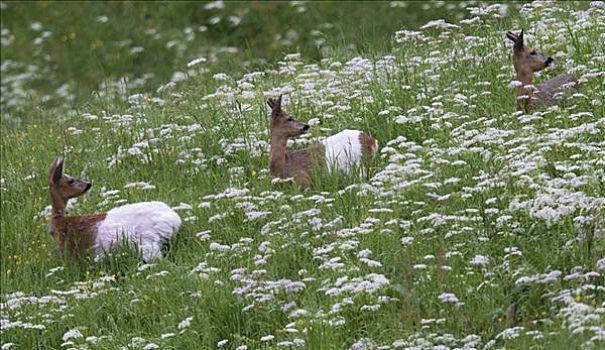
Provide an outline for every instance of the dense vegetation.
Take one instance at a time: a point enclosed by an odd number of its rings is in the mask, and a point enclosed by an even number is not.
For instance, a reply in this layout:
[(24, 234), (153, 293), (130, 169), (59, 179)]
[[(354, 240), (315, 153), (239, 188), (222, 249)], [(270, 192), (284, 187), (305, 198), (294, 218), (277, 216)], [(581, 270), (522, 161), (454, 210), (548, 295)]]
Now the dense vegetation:
[[(1, 247), (1, 337), (3, 349), (61, 348), (140, 349), (227, 348), (238, 349), (297, 347), (342, 349), (435, 348), (580, 349), (605, 347), (605, 89), (605, 4), (601, 2), (507, 4), (443, 3), (221, 3), (2, 3)], [(71, 203), (70, 215), (106, 211), (121, 204), (160, 199), (177, 209), (184, 222), (163, 258), (144, 265), (133, 250), (124, 249), (101, 261), (61, 262), (47, 229), (49, 201), (46, 172), (55, 155), (66, 155), (66, 173), (92, 181), (92, 192)], [(365, 129), (380, 141), (381, 149), (367, 181), (335, 175), (324, 178), (310, 191), (271, 181), (267, 171), (268, 129), (267, 97), (284, 94), (286, 111), (312, 125), (310, 133), (292, 142), (292, 148), (303, 147), (345, 128)], [(512, 50), (503, 33), (523, 28), (529, 44), (555, 58), (555, 66), (540, 73), (538, 82), (567, 70), (578, 77), (582, 86), (555, 105), (526, 114), (514, 112)]]

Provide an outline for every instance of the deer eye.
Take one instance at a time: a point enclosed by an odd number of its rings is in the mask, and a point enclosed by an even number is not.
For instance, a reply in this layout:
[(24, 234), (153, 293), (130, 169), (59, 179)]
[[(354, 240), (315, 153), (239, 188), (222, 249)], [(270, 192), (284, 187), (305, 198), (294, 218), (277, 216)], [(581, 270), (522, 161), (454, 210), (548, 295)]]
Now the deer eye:
[(74, 183), (76, 181), (72, 178), (68, 180), (68, 184), (70, 184), (70, 185)]
[(530, 55), (536, 55), (537, 54), (535, 50), (533, 51), (532, 52), (531, 50)]

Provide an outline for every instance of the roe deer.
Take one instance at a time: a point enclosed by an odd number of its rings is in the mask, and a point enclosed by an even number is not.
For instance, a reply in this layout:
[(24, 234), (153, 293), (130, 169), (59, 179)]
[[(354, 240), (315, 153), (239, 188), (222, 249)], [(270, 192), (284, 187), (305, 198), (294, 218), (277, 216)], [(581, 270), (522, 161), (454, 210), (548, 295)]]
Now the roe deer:
[(547, 67), (553, 62), (553, 58), (537, 52), (524, 44), (523, 31), (518, 35), (510, 31), (506, 33), (507, 38), (514, 42), (512, 55), (514, 67), (517, 75), (517, 80), (522, 84), (516, 87), (516, 110), (528, 112), (537, 105), (542, 104), (547, 106), (555, 104), (560, 96), (559, 94), (567, 88), (577, 84), (577, 79), (574, 75), (567, 73), (563, 73), (542, 83), (531, 87), (534, 77), (534, 73)]
[(308, 131), (309, 126), (290, 117), (281, 107), (282, 96), (276, 99), (271, 97), (267, 102), (271, 110), (269, 168), (271, 177), (278, 178), (286, 178), (293, 177), (295, 182), (303, 188), (311, 187), (313, 183), (312, 174), (315, 166), (319, 169), (336, 170), (348, 173), (356, 166), (363, 167), (362, 160), (369, 160), (376, 154), (378, 147), (377, 141), (366, 133), (358, 130), (345, 130), (327, 138), (309, 148), (287, 152), (286, 147), (288, 138), (295, 137)]
[(52, 205), (52, 215), (49, 225), (49, 231), (53, 237), (61, 257), (64, 250), (80, 258), (89, 253), (96, 257), (124, 241), (133, 244), (140, 250), (143, 260), (147, 262), (157, 256), (161, 256), (161, 248), (180, 227), (181, 221), (180, 216), (163, 202), (145, 202), (125, 205), (111, 210), (106, 213), (99, 213), (91, 215), (66, 217), (64, 213), (68, 200), (86, 193), (92, 187), (91, 183), (81, 181), (63, 173), (64, 158), (58, 156), (52, 164), (48, 173), (48, 180)]

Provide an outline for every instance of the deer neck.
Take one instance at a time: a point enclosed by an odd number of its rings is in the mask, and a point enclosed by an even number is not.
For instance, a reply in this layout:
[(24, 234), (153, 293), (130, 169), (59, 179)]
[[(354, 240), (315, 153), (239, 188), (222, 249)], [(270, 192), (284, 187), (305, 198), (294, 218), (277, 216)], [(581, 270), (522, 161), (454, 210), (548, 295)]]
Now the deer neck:
[(56, 243), (58, 251), (62, 255), (64, 240), (65, 231), (64, 229), (65, 219), (64, 214), (67, 200), (62, 197), (55, 189), (51, 187), (50, 191), (51, 201), (51, 218), (48, 225), (48, 229)]
[[(530, 70), (517, 70), (517, 80), (521, 82), (521, 85), (516, 87), (516, 91), (517, 101), (516, 100), (517, 111), (525, 110), (527, 112), (529, 108), (531, 98), (533, 93), (533, 89), (528, 89), (527, 86), (532, 84), (534, 77), (534, 73)], [(526, 96), (523, 100), (518, 98), (522, 96)]]
[(64, 216), (67, 200), (60, 195), (56, 190), (51, 188), (50, 192), (51, 200), (51, 205), (52, 209), (51, 212), (53, 220), (61, 220)]
[(287, 160), (287, 154), (286, 150), (287, 138), (285, 137), (273, 136), (272, 134), (270, 144), (269, 165), (270, 175), (274, 177), (278, 177), (283, 178), (287, 177), (287, 172), (286, 168)]

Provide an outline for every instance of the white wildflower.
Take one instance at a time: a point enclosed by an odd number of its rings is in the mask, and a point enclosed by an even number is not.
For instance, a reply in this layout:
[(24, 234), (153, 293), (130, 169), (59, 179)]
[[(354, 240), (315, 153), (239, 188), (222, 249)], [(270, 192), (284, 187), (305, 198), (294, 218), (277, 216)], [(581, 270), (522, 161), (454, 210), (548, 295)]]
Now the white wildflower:
[(469, 262), (473, 265), (475, 265), (486, 266), (489, 262), (489, 258), (482, 255), (477, 255)]
[(82, 338), (83, 336), (83, 334), (76, 328), (74, 328), (64, 333), (62, 340), (65, 342), (69, 340), (70, 339), (78, 338)]
[(263, 342), (267, 342), (272, 340), (276, 337), (272, 335), (267, 335), (262, 337), (259, 339)]
[(406, 236), (402, 238), (401, 241), (402, 244), (407, 246), (411, 245), (414, 241), (414, 237)]
[(433, 20), (428, 22), (420, 28), (423, 29), (433, 28), (444, 29), (453, 29), (460, 28), (459, 26), (449, 23), (448, 23), (443, 19), (436, 19), (438, 20)]
[(192, 67), (200, 63), (203, 63), (207, 61), (207, 60), (205, 57), (201, 57), (201, 56), (194, 59), (187, 63), (187, 67)]
[(179, 323), (177, 327), (180, 330), (182, 330), (190, 326), (193, 319), (193, 317), (189, 317)]
[(214, 1), (207, 3), (204, 5), (204, 9), (209, 10), (215, 9), (219, 10), (224, 8), (224, 2), (221, 0), (217, 0), (219, 1)]
[(441, 302), (448, 303), (459, 303), (459, 299), (457, 298), (455, 294), (451, 293), (441, 293), (438, 298)]

